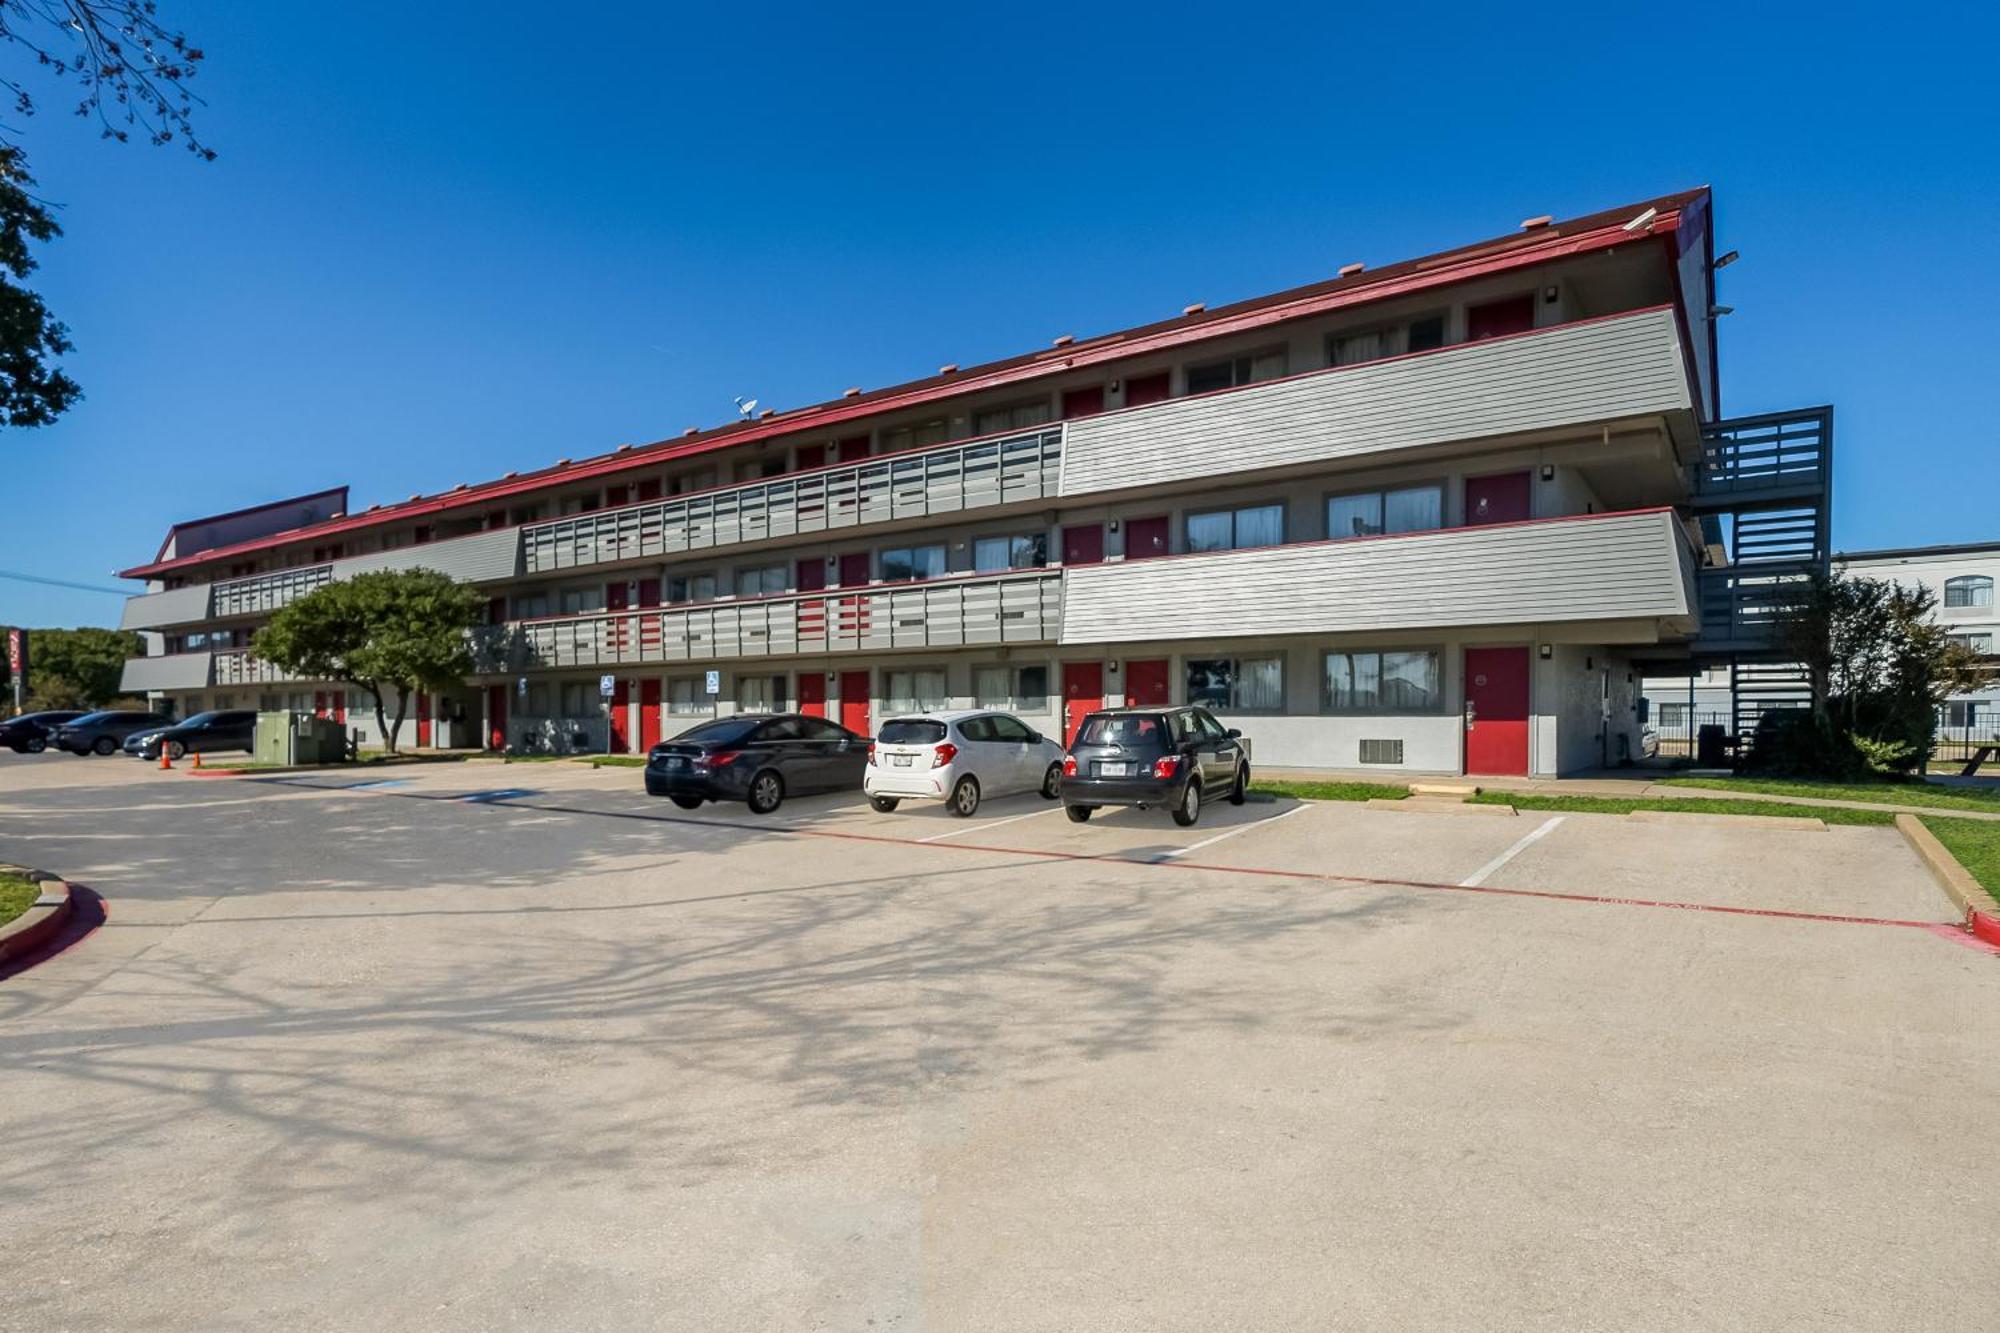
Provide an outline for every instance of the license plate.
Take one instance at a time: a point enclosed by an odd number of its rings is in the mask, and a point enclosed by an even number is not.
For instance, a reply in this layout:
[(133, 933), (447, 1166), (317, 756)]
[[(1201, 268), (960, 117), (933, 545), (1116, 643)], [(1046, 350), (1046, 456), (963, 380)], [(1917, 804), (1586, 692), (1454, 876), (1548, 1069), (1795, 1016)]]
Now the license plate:
[(688, 762), (684, 756), (667, 756), (664, 761), (665, 768), (677, 770), (684, 769)]
[(1127, 762), (1119, 761), (1117, 762), (1100, 762), (1097, 766), (1097, 771), (1100, 776), (1122, 777), (1130, 775), (1132, 765)]
[(891, 766), (906, 768), (911, 767), (913, 760), (913, 756), (905, 755), (890, 755), (889, 760)]

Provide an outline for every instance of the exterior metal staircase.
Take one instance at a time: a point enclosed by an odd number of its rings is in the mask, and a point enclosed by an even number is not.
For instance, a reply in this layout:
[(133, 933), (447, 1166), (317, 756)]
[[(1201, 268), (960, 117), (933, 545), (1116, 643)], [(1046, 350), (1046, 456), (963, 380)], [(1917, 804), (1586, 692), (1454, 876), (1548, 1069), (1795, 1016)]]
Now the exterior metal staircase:
[(1704, 429), (1702, 457), (1693, 476), (1691, 508), (1724, 557), (1697, 576), (1702, 618), (1692, 650), (1697, 666), (1728, 665), (1730, 672), (1734, 729), (1744, 748), (1754, 742), (1759, 719), (1767, 711), (1811, 706), (1808, 677), (1800, 663), (1783, 661), (1776, 641), (1781, 611), (1806, 578), (1829, 569), (1832, 408), (1822, 407), (1719, 421)]

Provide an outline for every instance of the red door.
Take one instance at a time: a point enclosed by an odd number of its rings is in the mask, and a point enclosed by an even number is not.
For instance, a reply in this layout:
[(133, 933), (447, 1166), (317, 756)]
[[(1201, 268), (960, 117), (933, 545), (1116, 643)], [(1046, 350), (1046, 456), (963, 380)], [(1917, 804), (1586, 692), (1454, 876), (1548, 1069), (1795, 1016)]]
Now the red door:
[(661, 482), (658, 477), (642, 479), (637, 485), (637, 499), (642, 502), (660, 499), (661, 493)]
[(625, 678), (618, 678), (615, 682), (609, 710), (610, 748), (612, 753), (627, 753), (629, 749), (629, 738), (628, 715), (630, 698), (629, 683)]
[(648, 678), (640, 681), (640, 749), (648, 753), (662, 739), (661, 706), (662, 687), (659, 678)]
[(1073, 744), (1078, 729), (1087, 715), (1103, 707), (1103, 671), (1101, 662), (1064, 662), (1062, 669), (1065, 725), (1064, 732), (1066, 746)]
[(798, 445), (795, 452), (797, 470), (804, 470), (821, 467), (826, 463), (826, 446), (822, 443)]
[(1100, 563), (1104, 558), (1104, 531), (1101, 523), (1062, 528), (1063, 563), (1067, 565), (1078, 565)]
[[(630, 609), (630, 584), (624, 581), (617, 581), (606, 584), (605, 603), (607, 610), (616, 612)], [(608, 631), (609, 644), (613, 652), (622, 654), (627, 642), (627, 621), (623, 618), (614, 618), (609, 622)]]
[(1104, 411), (1105, 393), (1102, 385), (1082, 387), (1065, 391), (1062, 396), (1061, 415), (1064, 420), (1093, 415)]
[(327, 694), (323, 691), (316, 691), (314, 695), (314, 705), (313, 712), (315, 717), (322, 718), (328, 716)]
[(1169, 523), (1166, 515), (1141, 519), (1127, 520), (1125, 524), (1125, 560), (1146, 559), (1169, 554)]
[(506, 742), (507, 699), (507, 686), (496, 684), (488, 687), (488, 730), (487, 744), (489, 749), (504, 750)]
[(859, 735), (872, 735), (870, 716), (870, 673), (866, 671), (842, 672), (839, 679), (840, 702), (840, 725)]
[(607, 487), (605, 495), (605, 507), (612, 508), (623, 506), (629, 502), (629, 487), (622, 485)]
[(797, 591), (807, 593), (823, 590), (827, 585), (826, 561), (819, 557), (810, 557), (796, 561), (795, 580)]
[(636, 606), (643, 608), (649, 608), (661, 605), (662, 582), (659, 578), (639, 579)]
[(505, 623), (507, 618), (507, 600), (503, 595), (488, 599), (487, 616), (489, 625), (501, 625)]
[(839, 440), (837, 447), (837, 460), (842, 463), (857, 461), (869, 456), (869, 438), (866, 434)]
[(331, 703), (333, 708), (335, 720), (344, 726), (347, 720), (347, 692), (343, 689), (331, 692)]
[(827, 687), (825, 675), (817, 671), (800, 672), (797, 678), (797, 692), (800, 713), (819, 718), (827, 718)]
[(1534, 327), (1534, 293), (1528, 293), (1520, 296), (1469, 308), (1467, 314), (1467, 330), (1468, 342), (1528, 331)]
[(870, 554), (864, 551), (849, 553), (841, 556), (838, 563), (839, 583), (840, 587), (853, 587), (866, 585), (870, 578)]
[(1467, 774), (1524, 775), (1528, 774), (1529, 652), (1525, 647), (1469, 648), (1465, 651), (1465, 765)]
[(1170, 395), (1170, 372), (1162, 371), (1154, 374), (1129, 378), (1126, 382), (1125, 404), (1131, 408), (1165, 400)]
[(1530, 473), (1522, 471), (1467, 479), (1465, 494), (1465, 523), (1472, 526), (1521, 521), (1531, 518)]
[(417, 746), (428, 747), (432, 744), (432, 728), (431, 697), (428, 691), (418, 693), (416, 697), (417, 709)]
[(1128, 706), (1165, 706), (1169, 704), (1169, 661), (1161, 660), (1129, 661), (1126, 665), (1126, 702)]

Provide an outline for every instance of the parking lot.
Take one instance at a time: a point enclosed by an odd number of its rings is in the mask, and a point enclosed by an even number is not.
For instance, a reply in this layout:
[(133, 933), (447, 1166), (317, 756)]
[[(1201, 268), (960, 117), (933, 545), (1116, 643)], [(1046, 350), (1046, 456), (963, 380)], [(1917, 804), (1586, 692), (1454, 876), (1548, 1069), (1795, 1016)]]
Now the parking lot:
[(126, 761), (0, 756), (0, 857), (69, 873), (103, 898), (104, 924), (0, 987), (0, 1219), (20, 1261), (52, 1280), (0, 1288), (0, 1327), (907, 1328), (973, 1329), (1979, 1327), (2000, 1295), (1991, 1218), (2000, 1162), (1979, 1147), (2000, 1087), (1992, 1037), (2000, 961), (1946, 927), (1951, 908), (1893, 829), (1399, 811), (1281, 800), (1209, 806), (1192, 829), (1157, 811), (1106, 811), (1078, 826), (1036, 796), (989, 801), (971, 821), (922, 805), (878, 815), (859, 795), (792, 800), (770, 819), (712, 805), (690, 814), (641, 794), (637, 771), (561, 764), (460, 764), (255, 779), (199, 779)]

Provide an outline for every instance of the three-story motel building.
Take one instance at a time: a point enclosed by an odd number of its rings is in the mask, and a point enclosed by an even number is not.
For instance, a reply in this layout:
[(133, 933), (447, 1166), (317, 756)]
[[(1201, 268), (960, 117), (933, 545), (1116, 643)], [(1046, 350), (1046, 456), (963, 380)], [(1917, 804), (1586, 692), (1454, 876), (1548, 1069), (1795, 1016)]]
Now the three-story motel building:
[(123, 572), (147, 584), (123, 616), (149, 643), (123, 683), (183, 712), (221, 706), (318, 710), (372, 731), (366, 698), (333, 682), (293, 680), (249, 653), (250, 634), (280, 606), (328, 581), (379, 568), (430, 567), (477, 584), (489, 600), (471, 677), (411, 707), (417, 746), (638, 750), (718, 711), (798, 709), (865, 731), (897, 711), (942, 706), (1004, 706), (1054, 733), (1103, 704), (1200, 701), (1250, 737), (1261, 766), (1557, 775), (1636, 754), (1641, 674), (1715, 666), (1768, 673), (1768, 589), (1824, 562), (1830, 415), (1825, 408), (1725, 422), (1719, 415), (1710, 194), (1698, 189), (1564, 222), (1539, 217), (1496, 239), (1380, 269), (1349, 264), (1334, 279), (1094, 338), (1059, 337), (1040, 351), (665, 440), (350, 513), (344, 488), (174, 526), (154, 559)]

